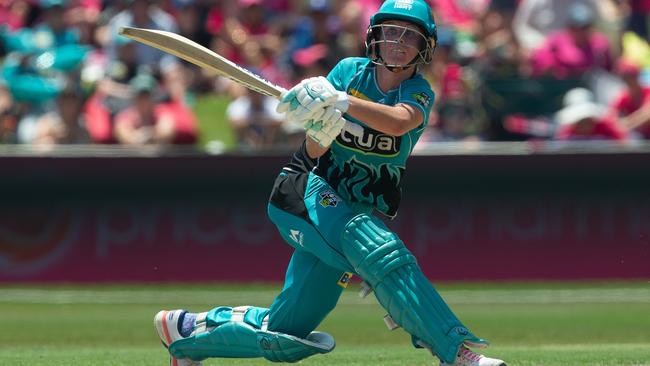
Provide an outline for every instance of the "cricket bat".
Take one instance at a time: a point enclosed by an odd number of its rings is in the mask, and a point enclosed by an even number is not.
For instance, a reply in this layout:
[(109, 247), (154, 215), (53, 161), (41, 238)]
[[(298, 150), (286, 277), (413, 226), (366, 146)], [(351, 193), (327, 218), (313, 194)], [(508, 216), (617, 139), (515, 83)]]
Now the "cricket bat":
[[(238, 65), (213, 51), (183, 36), (170, 32), (165, 31), (130, 27), (124, 27), (119, 30), (121, 35), (171, 54), (203, 68), (207, 69), (232, 80), (256, 92), (279, 99), (286, 89), (271, 82)], [(363, 136), (363, 128), (359, 125), (346, 121), (345, 130), (356, 136)]]

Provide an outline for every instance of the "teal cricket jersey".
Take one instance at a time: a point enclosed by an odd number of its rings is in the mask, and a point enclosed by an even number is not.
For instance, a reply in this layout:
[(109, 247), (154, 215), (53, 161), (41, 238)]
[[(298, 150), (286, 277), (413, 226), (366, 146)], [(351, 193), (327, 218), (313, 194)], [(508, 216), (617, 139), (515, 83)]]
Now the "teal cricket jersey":
[(345, 118), (364, 127), (363, 137), (356, 137), (345, 131), (340, 134), (327, 153), (318, 159), (314, 172), (324, 178), (338, 193), (346, 201), (369, 204), (389, 217), (396, 215), (401, 197), (401, 182), (405, 171), (407, 159), (427, 125), (435, 96), (428, 82), (418, 72), (411, 78), (403, 82), (396, 88), (385, 93), (378, 86), (376, 76), (376, 66), (369, 59), (356, 57), (343, 59), (332, 70), (327, 78), (337, 90), (345, 91), (350, 95), (363, 99), (391, 106), (400, 103), (409, 104), (421, 109), (425, 121), (416, 128), (401, 136), (392, 136), (369, 128), (365, 123), (346, 114)]

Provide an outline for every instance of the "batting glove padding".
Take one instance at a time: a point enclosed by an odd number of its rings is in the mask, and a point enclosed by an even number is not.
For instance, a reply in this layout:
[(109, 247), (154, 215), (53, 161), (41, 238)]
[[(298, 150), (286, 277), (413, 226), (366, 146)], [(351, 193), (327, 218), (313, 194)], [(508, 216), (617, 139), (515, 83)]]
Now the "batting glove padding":
[(318, 143), (322, 148), (328, 148), (340, 133), (345, 125), (346, 121), (344, 118), (340, 117), (338, 119), (334, 119), (327, 121), (316, 121), (310, 120), (305, 125), (307, 136)]
[(277, 108), (278, 113), (287, 113), (287, 118), (292, 121), (313, 119), (318, 120), (314, 117), (326, 107), (333, 105), (344, 114), (349, 106), (349, 100), (346, 93), (336, 90), (326, 78), (321, 76), (305, 79), (291, 89), (281, 97), (280, 103)]

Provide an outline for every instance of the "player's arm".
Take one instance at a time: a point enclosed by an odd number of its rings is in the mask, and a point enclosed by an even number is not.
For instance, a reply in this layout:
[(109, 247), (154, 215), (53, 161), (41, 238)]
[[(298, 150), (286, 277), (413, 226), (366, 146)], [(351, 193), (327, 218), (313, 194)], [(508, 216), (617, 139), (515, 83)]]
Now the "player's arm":
[(323, 155), (329, 150), (329, 145), (328, 147), (324, 147), (322, 146), (317, 142), (308, 136), (307, 135), (306, 142), (306, 149), (309, 157), (313, 159), (316, 159)]
[(364, 100), (353, 96), (348, 96), (349, 102), (348, 114), (356, 119), (363, 121), (371, 128), (384, 133), (395, 136), (400, 136), (417, 127), (422, 124), (424, 116), (422, 111), (413, 105), (404, 103), (399, 103), (393, 106), (390, 106)]
[(434, 98), (423, 91), (417, 92), (417, 89), (413, 89), (400, 101), (395, 106), (390, 106), (365, 100), (351, 96), (342, 91), (336, 90), (332, 84), (325, 78), (319, 77), (304, 80), (289, 91), (281, 100), (282, 110), (288, 111), (288, 118), (300, 121), (308, 120), (325, 108), (332, 107), (357, 119), (363, 121), (370, 127), (381, 132), (395, 136), (400, 136), (424, 123), (426, 114), (422, 108), (429, 108), (430, 101)]

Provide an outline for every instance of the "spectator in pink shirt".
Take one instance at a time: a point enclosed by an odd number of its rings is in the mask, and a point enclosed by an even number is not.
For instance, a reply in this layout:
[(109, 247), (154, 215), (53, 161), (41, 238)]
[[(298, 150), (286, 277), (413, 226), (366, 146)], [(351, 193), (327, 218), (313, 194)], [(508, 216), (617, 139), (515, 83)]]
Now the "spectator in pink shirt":
[(594, 15), (593, 10), (583, 4), (578, 3), (568, 7), (568, 23), (566, 29), (552, 34), (546, 40), (540, 48), (533, 52), (531, 61), (534, 76), (550, 75), (560, 79), (579, 77), (584, 73), (595, 68), (600, 68), (611, 71), (612, 65), (612, 57), (609, 42), (605, 35), (593, 29)]
[(644, 139), (650, 139), (650, 87), (641, 85), (639, 80), (640, 68), (628, 61), (622, 59), (617, 63), (616, 72), (623, 80), (627, 86), (622, 92), (612, 103), (610, 109), (613, 115), (618, 117), (620, 124), (627, 129), (640, 137)]

